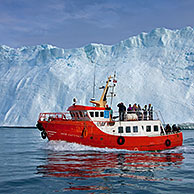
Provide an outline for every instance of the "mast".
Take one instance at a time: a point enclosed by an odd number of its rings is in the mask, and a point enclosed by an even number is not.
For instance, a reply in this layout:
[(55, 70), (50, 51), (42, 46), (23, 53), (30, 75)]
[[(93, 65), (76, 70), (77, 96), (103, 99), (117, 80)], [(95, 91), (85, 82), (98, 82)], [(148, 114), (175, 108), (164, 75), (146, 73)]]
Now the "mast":
[(97, 101), (91, 100), (90, 102), (97, 105), (95, 106), (97, 107), (105, 107), (107, 102), (107, 96), (109, 85), (109, 81), (110, 83), (111, 75), (110, 77), (109, 75), (108, 80), (105, 87), (102, 95), (99, 101)]
[[(111, 97), (113, 98), (115, 96), (114, 92), (115, 82), (116, 84), (115, 75), (114, 73), (114, 77), (109, 76), (108, 79), (107, 83), (106, 81), (106, 86), (104, 88), (103, 92), (99, 101), (91, 100), (90, 102), (97, 105), (95, 106), (97, 107), (105, 107), (107, 103), (107, 97)], [(108, 96), (108, 94), (107, 96), (109, 87), (113, 87), (111, 94), (111, 96)], [(110, 83), (112, 78), (113, 78), (113, 86), (110, 86), (109, 83)], [(112, 100), (111, 101), (111, 106), (112, 104)]]

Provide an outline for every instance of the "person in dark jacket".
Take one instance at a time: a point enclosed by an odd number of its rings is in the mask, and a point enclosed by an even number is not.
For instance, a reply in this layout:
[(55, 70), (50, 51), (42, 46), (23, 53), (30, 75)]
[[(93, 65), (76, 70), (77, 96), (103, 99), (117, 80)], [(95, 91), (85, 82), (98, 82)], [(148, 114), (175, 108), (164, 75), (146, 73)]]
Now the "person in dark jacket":
[(143, 116), (141, 106), (138, 104), (137, 112), (138, 120), (142, 120)]
[(144, 120), (147, 120), (147, 114), (148, 108), (147, 110), (147, 105), (145, 105), (143, 111)]
[(124, 116), (126, 111), (126, 107), (125, 106), (122, 102), (117, 105), (119, 108), (119, 119), (120, 121), (124, 121)]
[(172, 127), (172, 131), (175, 132), (179, 132), (180, 130), (180, 128), (175, 125), (177, 124), (173, 124)]
[(165, 130), (167, 134), (171, 132), (172, 129), (171, 128), (169, 124), (167, 124), (165, 128)]
[(148, 107), (149, 116), (149, 120), (153, 120), (153, 108), (150, 103)]

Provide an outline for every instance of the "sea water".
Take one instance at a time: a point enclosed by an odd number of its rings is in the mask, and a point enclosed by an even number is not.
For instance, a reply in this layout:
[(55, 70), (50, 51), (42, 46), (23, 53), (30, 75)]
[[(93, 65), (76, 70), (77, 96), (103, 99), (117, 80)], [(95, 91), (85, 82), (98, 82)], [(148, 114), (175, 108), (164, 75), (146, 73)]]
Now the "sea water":
[(39, 131), (34, 128), (0, 128), (0, 193), (75, 193), (194, 193), (194, 130), (187, 130), (183, 131), (184, 141), (184, 146), (173, 149), (160, 152), (135, 152), (123, 150), (93, 148), (72, 143), (61, 142), (42, 140)]

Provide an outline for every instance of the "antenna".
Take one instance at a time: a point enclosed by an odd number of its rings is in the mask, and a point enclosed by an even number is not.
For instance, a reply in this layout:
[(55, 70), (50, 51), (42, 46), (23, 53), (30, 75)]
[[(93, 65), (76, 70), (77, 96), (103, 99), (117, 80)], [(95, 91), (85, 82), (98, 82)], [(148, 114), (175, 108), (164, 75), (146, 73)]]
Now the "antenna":
[(96, 80), (95, 82), (96, 78), (96, 63), (94, 63), (94, 62), (91, 57), (90, 58), (87, 54), (87, 58), (92, 62), (90, 63), (94, 64), (94, 72), (93, 85), (93, 96), (91, 100), (95, 100), (95, 90), (96, 82), (95, 84)]
[(115, 92), (114, 91), (115, 85), (117, 82), (115, 78), (116, 78), (116, 71), (114, 72), (113, 83), (111, 95), (111, 103), (110, 104), (112, 108), (113, 97), (117, 95), (113, 93)]
[(96, 75), (96, 65), (93, 61), (92, 58), (91, 61), (94, 65), (94, 73), (93, 86), (93, 99), (95, 99), (95, 89), (96, 83), (95, 85)]

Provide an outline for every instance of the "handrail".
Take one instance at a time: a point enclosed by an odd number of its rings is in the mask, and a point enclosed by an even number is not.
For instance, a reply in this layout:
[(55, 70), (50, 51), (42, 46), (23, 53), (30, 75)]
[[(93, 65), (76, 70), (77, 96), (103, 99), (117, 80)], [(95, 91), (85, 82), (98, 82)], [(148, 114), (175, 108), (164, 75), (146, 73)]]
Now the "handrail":
[(54, 121), (59, 120), (65, 121), (69, 120), (78, 121), (88, 120), (90, 119), (86, 116), (81, 116), (83, 117), (76, 115), (72, 116), (71, 113), (67, 112), (53, 112), (49, 113), (40, 113), (39, 116), (39, 121), (49, 121), (56, 120)]
[[(138, 118), (137, 120), (139, 121), (144, 120), (144, 121), (147, 120), (159, 120), (159, 117), (157, 111), (151, 111), (147, 110), (147, 111), (142, 110), (138, 110), (136, 111), (126, 111), (125, 114), (125, 118), (126, 116), (126, 115), (135, 114), (136, 114)], [(115, 117), (115, 114), (119, 115), (119, 112), (118, 111), (114, 111), (113, 114), (114, 116), (112, 117)], [(156, 117), (157, 117), (157, 119), (153, 119)], [(157, 116), (154, 116), (155, 115)], [(126, 118), (125, 119), (126, 121)]]
[(40, 113), (39, 116), (39, 120), (42, 121), (57, 120), (70, 120), (71, 118), (69, 113), (58, 112), (55, 112), (51, 113)]
[[(147, 111), (145, 115), (144, 111), (126, 111), (124, 119), (124, 121), (144, 121), (155, 120), (159, 120), (158, 112), (154, 111)], [(72, 115), (68, 112), (52, 112), (50, 113), (40, 113), (39, 118), (40, 121), (60, 120), (77, 120), (75, 121), (84, 120), (88, 120), (89, 118), (86, 119), (86, 117), (76, 117), (76, 114), (73, 118)], [(119, 117), (119, 113), (118, 111), (114, 111), (113, 115), (114, 115), (111, 120), (112, 121), (116, 121), (115, 117), (117, 118)], [(93, 118), (92, 121), (95, 122), (100, 122), (100, 120), (96, 118), (97, 119)], [(136, 117), (131, 119), (126, 117), (129, 117), (133, 115), (134, 115), (134, 113)], [(157, 117), (157, 119), (154, 119), (153, 112)], [(164, 121), (162, 116), (160, 112), (159, 110), (160, 115), (161, 115), (162, 121)], [(111, 121), (106, 121), (109, 122)], [(129, 114), (126, 114), (127, 113)]]

